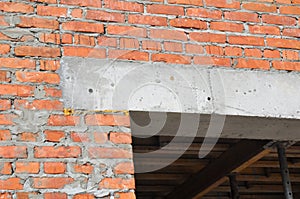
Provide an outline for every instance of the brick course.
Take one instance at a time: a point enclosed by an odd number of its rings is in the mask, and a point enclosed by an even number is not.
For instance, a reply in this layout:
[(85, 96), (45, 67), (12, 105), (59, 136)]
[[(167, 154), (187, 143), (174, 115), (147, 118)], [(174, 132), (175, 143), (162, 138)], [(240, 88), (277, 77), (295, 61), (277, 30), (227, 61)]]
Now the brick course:
[[(90, 57), (104, 59), (118, 59), (145, 62), (164, 62), (170, 64), (191, 64), (204, 66), (231, 67), (240, 70), (254, 69), (259, 70), (275, 70), (300, 71), (299, 53), (300, 49), (300, 1), (233, 1), (229, 3), (225, 0), (163, 0), (147, 1), (105, 0), (57, 0), (34, 0), (21, 2), (0, 2), (0, 91), (1, 95), (0, 106), (0, 141), (1, 173), (3, 177), (0, 181), (1, 193), (0, 198), (27, 198), (38, 195), (39, 198), (77, 198), (95, 198), (92, 193), (74, 193), (78, 182), (87, 185), (89, 181), (88, 175), (101, 176), (94, 182), (96, 189), (107, 189), (107, 196), (117, 198), (134, 199), (134, 186), (129, 115), (124, 114), (90, 113), (78, 113), (67, 116), (63, 114), (63, 108), (62, 94), (59, 86), (60, 80), (57, 71), (60, 67), (61, 56), (82, 57)], [(117, 131), (116, 126), (123, 126), (126, 132)], [(98, 126), (104, 127), (110, 131), (99, 131)], [(32, 187), (31, 191), (24, 190), (24, 185)], [(72, 191), (64, 192), (65, 185)], [(114, 164), (105, 164), (112, 161)], [(113, 175), (108, 171), (113, 171)]]

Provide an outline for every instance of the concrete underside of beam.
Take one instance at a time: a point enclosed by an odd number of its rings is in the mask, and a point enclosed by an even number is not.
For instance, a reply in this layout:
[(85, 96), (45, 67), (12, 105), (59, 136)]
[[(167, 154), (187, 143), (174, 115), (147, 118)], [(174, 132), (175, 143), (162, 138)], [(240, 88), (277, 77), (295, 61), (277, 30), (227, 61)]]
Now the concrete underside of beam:
[[(205, 128), (205, 118), (209, 118), (206, 125), (216, 122), (222, 129), (222, 137), (235, 138), (264, 139), (291, 140), (300, 140), (300, 91), (300, 73), (296, 72), (251, 70), (184, 65), (173, 65), (162, 63), (139, 63), (114, 60), (106, 60), (83, 58), (63, 57), (60, 72), (64, 103), (66, 108), (90, 110), (128, 110), (139, 113), (141, 118), (146, 117), (139, 112), (157, 112), (156, 117), (160, 120), (163, 113), (174, 113), (173, 118), (179, 115), (189, 115), (186, 119), (192, 121), (196, 124), (201, 114), (202, 122), (197, 132), (197, 136), (204, 136)], [(171, 127), (163, 132), (166, 135), (175, 135)], [(185, 136), (195, 136), (189, 134), (188, 129)], [(211, 119), (213, 115), (215, 119)]]

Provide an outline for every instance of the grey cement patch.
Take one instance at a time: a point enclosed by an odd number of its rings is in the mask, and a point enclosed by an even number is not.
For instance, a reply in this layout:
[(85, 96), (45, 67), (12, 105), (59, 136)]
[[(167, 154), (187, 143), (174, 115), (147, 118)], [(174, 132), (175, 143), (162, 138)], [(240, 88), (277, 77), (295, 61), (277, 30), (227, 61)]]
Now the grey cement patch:
[(197, 66), (193, 66), (171, 65), (163, 63), (139, 63), (82, 58), (64, 57), (61, 64), (60, 75), (62, 80), (61, 85), (63, 92), (64, 106), (67, 108), (93, 110), (127, 110), (138, 111), (171, 112), (190, 113), (213, 114), (267, 117), (300, 119), (300, 73), (295, 72), (263, 71), (239, 70), (224, 68), (212, 68)]

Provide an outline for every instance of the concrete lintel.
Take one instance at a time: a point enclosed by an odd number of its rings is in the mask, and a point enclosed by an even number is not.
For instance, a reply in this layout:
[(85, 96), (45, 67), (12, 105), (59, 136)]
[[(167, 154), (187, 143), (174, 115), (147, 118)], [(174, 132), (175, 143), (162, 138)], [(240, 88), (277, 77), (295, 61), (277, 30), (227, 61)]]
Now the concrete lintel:
[(67, 108), (95, 110), (129, 110), (136, 111), (169, 112), (190, 113), (232, 115), (235, 116), (249, 116), (300, 119), (300, 73), (294, 72), (264, 71), (256, 71), (239, 69), (207, 67), (188, 65), (171, 65), (163, 63), (139, 63), (120, 61), (114, 61), (86, 58), (63, 57), (60, 71), (61, 79), (61, 84), (65, 106)]

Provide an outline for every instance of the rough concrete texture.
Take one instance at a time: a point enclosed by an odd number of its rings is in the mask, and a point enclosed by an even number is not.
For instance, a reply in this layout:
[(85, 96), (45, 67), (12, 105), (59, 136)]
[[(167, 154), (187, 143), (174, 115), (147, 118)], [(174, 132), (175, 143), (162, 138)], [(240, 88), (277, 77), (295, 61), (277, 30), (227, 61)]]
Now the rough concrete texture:
[(210, 114), (245, 116), (300, 119), (300, 92), (300, 73), (296, 72), (261, 71), (243, 70), (236, 70), (225, 68), (204, 68), (196, 65), (192, 66), (169, 65), (164, 63), (138, 63), (82, 58), (64, 57), (62, 60), (62, 66), (60, 71), (61, 79), (61, 84), (65, 106), (76, 109), (99, 110), (121, 110), (144, 111), (172, 112)]

